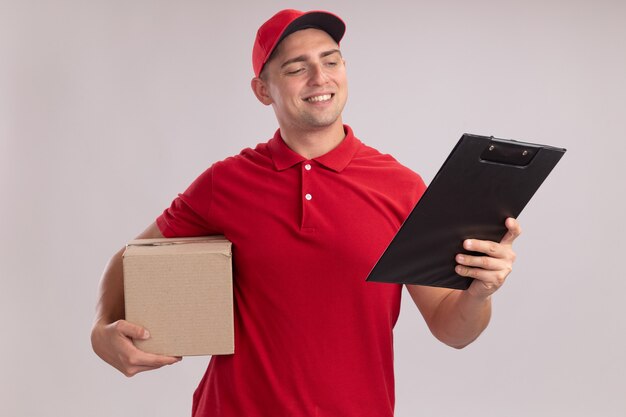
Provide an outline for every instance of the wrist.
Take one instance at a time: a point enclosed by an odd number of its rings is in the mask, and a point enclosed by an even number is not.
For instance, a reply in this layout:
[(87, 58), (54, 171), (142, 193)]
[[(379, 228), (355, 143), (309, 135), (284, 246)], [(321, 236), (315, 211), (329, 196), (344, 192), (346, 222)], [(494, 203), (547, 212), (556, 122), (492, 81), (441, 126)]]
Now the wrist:
[(468, 289), (469, 290), (461, 291), (460, 298), (464, 303), (476, 306), (483, 305), (488, 304), (486, 305), (491, 305), (491, 298), (492, 294), (485, 294), (477, 293)]
[(103, 330), (108, 326), (118, 321), (109, 317), (99, 316), (94, 319), (92, 326), (92, 335), (97, 332)]

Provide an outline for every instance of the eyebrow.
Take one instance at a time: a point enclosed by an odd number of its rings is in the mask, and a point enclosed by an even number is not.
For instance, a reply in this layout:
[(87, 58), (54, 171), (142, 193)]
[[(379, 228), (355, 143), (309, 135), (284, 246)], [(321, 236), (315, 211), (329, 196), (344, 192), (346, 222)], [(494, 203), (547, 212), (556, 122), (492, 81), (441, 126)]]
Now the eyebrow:
[[(281, 64), (281, 69), (293, 63), (306, 61), (309, 57), (306, 55), (301, 55), (296, 57), (295, 57), (288, 60)], [(320, 57), (323, 58), (333, 54), (338, 53), (341, 57), (341, 51), (338, 49), (334, 49), (326, 51), (325, 51), (320, 54)]]

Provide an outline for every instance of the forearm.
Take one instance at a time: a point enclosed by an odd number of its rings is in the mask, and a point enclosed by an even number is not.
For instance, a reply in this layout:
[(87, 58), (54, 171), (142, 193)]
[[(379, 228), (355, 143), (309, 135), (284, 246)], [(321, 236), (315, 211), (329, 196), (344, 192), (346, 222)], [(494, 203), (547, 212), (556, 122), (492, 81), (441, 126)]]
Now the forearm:
[(428, 324), (432, 332), (439, 340), (448, 345), (459, 349), (468, 345), (476, 339), (488, 325), (491, 315), (491, 297), (476, 297), (465, 291), (460, 291), (452, 291), (440, 302)]
[(94, 325), (101, 324), (108, 324), (124, 318), (125, 313), (124, 308), (123, 273), (122, 256), (124, 249), (122, 249), (113, 256), (107, 265), (103, 273), (99, 286)]
[[(132, 376), (139, 372), (155, 369), (178, 362), (180, 358), (152, 354), (143, 352), (134, 346), (133, 339), (146, 339), (150, 337), (148, 331), (141, 326), (125, 321), (123, 263), (123, 256), (124, 248), (113, 256), (107, 265), (101, 279), (99, 287), (95, 318), (91, 333), (91, 341), (94, 352), (105, 361), (127, 376)], [(156, 238), (163, 237), (155, 223), (153, 223), (137, 238)]]
[[(104, 271), (99, 285), (98, 298), (94, 323), (94, 327), (99, 324), (109, 324), (125, 318), (124, 298), (123, 259), (124, 247), (111, 258)], [(155, 223), (151, 223), (143, 232), (137, 236), (137, 239), (154, 238), (162, 238), (163, 236)]]
[(125, 317), (123, 282), (123, 273), (122, 258), (123, 250), (120, 250), (111, 258), (104, 271), (99, 285), (98, 294), (98, 300), (96, 306), (96, 312), (91, 332), (91, 342), (94, 352), (104, 360), (124, 372), (123, 368), (116, 364), (114, 357), (108, 350), (110, 334), (107, 330), (114, 323), (121, 321)]

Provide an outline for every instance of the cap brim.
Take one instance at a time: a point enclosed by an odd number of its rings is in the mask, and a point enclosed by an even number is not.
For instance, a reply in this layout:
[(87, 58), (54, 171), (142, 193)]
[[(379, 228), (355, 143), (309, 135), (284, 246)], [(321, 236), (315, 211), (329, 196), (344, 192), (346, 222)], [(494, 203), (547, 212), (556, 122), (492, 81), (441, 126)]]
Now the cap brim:
[(284, 39), (291, 34), (300, 30), (311, 28), (319, 29), (326, 32), (339, 44), (340, 41), (345, 33), (346, 27), (344, 22), (339, 17), (327, 12), (322, 12), (312, 11), (314, 12), (309, 12), (297, 18), (288, 25), (283, 32), (276, 43), (277, 45)]

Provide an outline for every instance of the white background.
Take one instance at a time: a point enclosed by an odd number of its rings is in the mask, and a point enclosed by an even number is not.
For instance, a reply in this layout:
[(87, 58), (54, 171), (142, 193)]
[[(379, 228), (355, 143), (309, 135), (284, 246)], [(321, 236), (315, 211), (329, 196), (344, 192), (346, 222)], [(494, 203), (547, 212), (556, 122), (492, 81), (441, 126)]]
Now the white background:
[(257, 26), (283, 7), (333, 10), (346, 20), (348, 29), (342, 47), (348, 66), (350, 98), (343, 118), (364, 142), (391, 154), (429, 181), (463, 132), (545, 143), (569, 150), (520, 217), (525, 232), (516, 244), (518, 263), (504, 288), (495, 296), (493, 322), (477, 342), (460, 352), (443, 346), (430, 335), (409, 297), (405, 297), (396, 335), (397, 417), (432, 416), (626, 416), (626, 329), (624, 255), (626, 92), (626, 1), (321, 1), (315, 4), (302, 1), (60, 1), (0, 0), (0, 342), (0, 416), (189, 416), (192, 392), (203, 373), (208, 358), (185, 358), (181, 364), (128, 379), (98, 359), (91, 351), (89, 336), (98, 279), (109, 257), (151, 222), (209, 164), (271, 137), (277, 126), (271, 110), (258, 103), (250, 91), (251, 49)]

